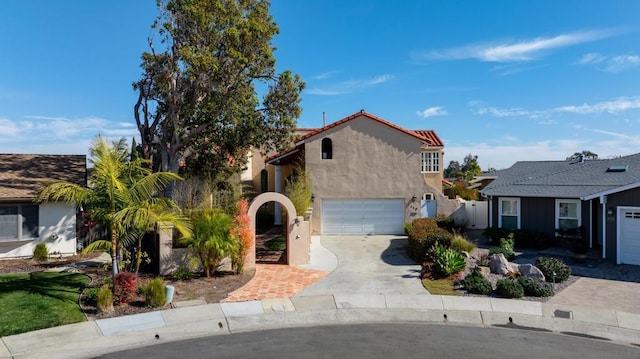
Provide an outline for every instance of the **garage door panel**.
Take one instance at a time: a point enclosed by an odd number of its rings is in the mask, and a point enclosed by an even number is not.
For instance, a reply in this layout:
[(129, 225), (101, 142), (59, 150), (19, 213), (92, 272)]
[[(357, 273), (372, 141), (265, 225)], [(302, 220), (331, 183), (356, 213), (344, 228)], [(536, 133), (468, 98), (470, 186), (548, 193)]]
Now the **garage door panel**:
[(400, 199), (393, 199), (377, 200), (373, 199), (355, 200), (342, 200), (324, 199), (322, 205), (322, 230), (323, 234), (399, 234), (403, 232), (404, 216), (404, 200)]
[(620, 246), (620, 263), (640, 265), (640, 208), (635, 208), (633, 209), (626, 209), (621, 211), (620, 222), (619, 244)]

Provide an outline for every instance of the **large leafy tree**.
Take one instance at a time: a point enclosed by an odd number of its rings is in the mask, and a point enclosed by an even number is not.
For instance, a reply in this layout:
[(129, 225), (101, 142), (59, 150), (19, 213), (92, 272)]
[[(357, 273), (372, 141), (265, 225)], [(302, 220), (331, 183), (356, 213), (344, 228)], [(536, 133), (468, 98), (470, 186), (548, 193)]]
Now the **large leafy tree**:
[(121, 139), (110, 144), (105, 138), (98, 136), (93, 142), (90, 151), (91, 156), (89, 162), (93, 165), (88, 182), (89, 186), (85, 187), (69, 182), (55, 182), (48, 185), (39, 192), (37, 197), (38, 201), (62, 201), (84, 207), (91, 215), (92, 220), (108, 229), (109, 238), (107, 242), (111, 252), (112, 259), (113, 275), (118, 273), (117, 249), (122, 242), (134, 238), (138, 241), (137, 264), (139, 265), (140, 257), (141, 239), (143, 234), (154, 229), (158, 222), (170, 222), (182, 233), (190, 233), (189, 221), (178, 209), (170, 199), (156, 196), (160, 192), (172, 181), (180, 179), (178, 175), (168, 172), (151, 172), (144, 160), (130, 156), (125, 140)]
[(464, 159), (462, 165), (457, 161), (450, 161), (448, 168), (444, 170), (445, 174), (445, 177), (452, 178), (456, 178), (466, 182), (470, 181), (474, 177), (483, 173), (478, 163), (478, 156), (476, 155), (468, 154)]
[(141, 152), (143, 157), (152, 161), (154, 171), (168, 171), (177, 173), (182, 163), (186, 164), (186, 173), (218, 180), (224, 175), (236, 172), (244, 166), (247, 152), (252, 147), (268, 150), (282, 150), (288, 143), (301, 111), (299, 94), (305, 86), (299, 77), (286, 70), (276, 74), (274, 50), (271, 40), (280, 31), (269, 12), (270, 2), (265, 0), (158, 0), (159, 15), (153, 26), (155, 36), (149, 40), (150, 50), (142, 55), (142, 77), (132, 85), (139, 95), (134, 110), (137, 126), (141, 135)]

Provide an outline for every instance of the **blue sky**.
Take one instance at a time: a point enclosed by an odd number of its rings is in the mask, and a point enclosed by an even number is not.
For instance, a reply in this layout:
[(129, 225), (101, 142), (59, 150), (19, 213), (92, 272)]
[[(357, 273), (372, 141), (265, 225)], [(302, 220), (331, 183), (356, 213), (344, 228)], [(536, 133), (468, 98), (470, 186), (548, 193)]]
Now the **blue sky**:
[[(586, 149), (605, 157), (640, 153), (640, 1), (540, 1), (413, 1), (338, 0), (314, 1), (275, 0), (271, 11), (281, 31), (274, 41), (278, 70), (289, 69), (301, 75), (307, 86), (303, 94), (303, 111), (298, 127), (321, 127), (323, 111), (330, 123), (363, 109), (408, 129), (434, 129), (445, 142), (445, 166), (452, 160), (462, 161), (467, 153), (478, 155), (481, 168), (505, 168), (520, 160), (557, 160)], [(139, 56), (146, 50), (151, 24), (157, 13), (154, 1), (2, 0), (0, 15), (0, 153), (86, 153), (91, 139), (98, 134), (113, 137), (137, 135), (132, 109), (137, 97), (130, 84), (140, 77)]]

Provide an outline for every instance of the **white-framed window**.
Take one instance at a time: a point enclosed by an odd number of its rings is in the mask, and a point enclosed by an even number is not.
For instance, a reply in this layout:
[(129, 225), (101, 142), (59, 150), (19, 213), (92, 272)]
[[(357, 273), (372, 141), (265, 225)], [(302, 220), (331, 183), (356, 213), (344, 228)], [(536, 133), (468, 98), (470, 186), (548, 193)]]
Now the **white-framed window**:
[(440, 171), (440, 152), (421, 152), (421, 173), (431, 173)]
[(577, 228), (581, 226), (581, 204), (580, 200), (568, 199), (556, 199), (555, 212), (556, 216), (556, 229), (566, 229)]
[(498, 203), (498, 227), (503, 228), (514, 230), (520, 228), (520, 198), (510, 197), (500, 197)]
[(422, 197), (422, 200), (434, 200), (434, 196), (433, 193), (424, 193)]
[(27, 204), (10, 204), (6, 205), (0, 205), (0, 241), (9, 241), (26, 240), (38, 238), (39, 234), (39, 210), (37, 205)]

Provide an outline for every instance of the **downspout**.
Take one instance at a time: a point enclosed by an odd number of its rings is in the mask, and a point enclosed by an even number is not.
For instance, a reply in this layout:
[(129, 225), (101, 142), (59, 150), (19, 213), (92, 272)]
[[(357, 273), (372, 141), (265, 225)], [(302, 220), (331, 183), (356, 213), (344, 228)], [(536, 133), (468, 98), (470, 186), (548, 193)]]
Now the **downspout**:
[(606, 196), (600, 196), (600, 203), (602, 207), (602, 258), (606, 260), (606, 214), (607, 216), (606, 209), (606, 204), (607, 200)]

